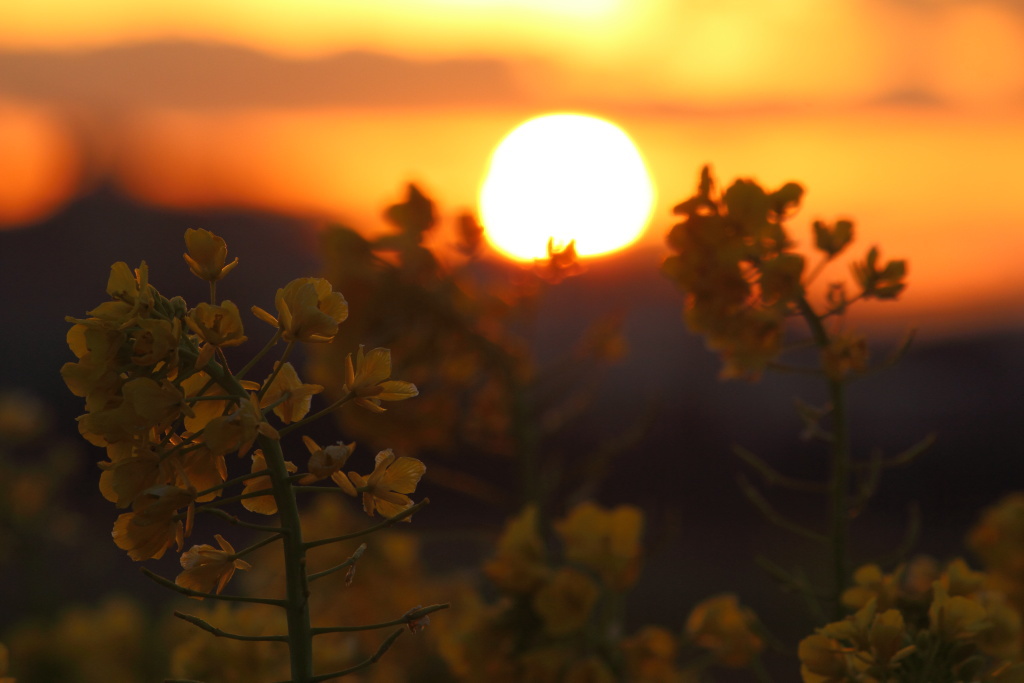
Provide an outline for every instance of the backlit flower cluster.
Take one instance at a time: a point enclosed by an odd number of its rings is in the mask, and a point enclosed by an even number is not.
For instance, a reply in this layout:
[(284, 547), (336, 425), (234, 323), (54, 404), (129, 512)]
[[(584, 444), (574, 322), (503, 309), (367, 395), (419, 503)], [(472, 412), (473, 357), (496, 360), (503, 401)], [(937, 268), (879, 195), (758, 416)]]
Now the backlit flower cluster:
[(921, 556), (886, 575), (877, 565), (865, 565), (854, 573), (854, 585), (843, 594), (843, 604), (857, 611), (846, 619), (826, 625), (800, 643), (801, 672), (805, 683), (853, 681), (1024, 681), (1024, 664), (1021, 660), (1022, 632), (1021, 615), (980, 571), (972, 571), (961, 558), (950, 562), (942, 572), (937, 562)]
[[(810, 276), (805, 275), (805, 256), (795, 251), (795, 244), (785, 229), (785, 220), (797, 210), (804, 191), (800, 185), (791, 182), (769, 193), (752, 180), (737, 180), (723, 192), (717, 192), (708, 167), (703, 168), (697, 194), (676, 206), (673, 212), (683, 218), (668, 234), (668, 243), (675, 254), (666, 259), (662, 269), (686, 294), (685, 318), (690, 328), (704, 336), (709, 347), (721, 354), (724, 364), (722, 376), (756, 378), (782, 349), (784, 323), (790, 314), (806, 313), (805, 287)], [(896, 260), (881, 266), (877, 249), (872, 248), (864, 261), (853, 265), (853, 276), (861, 289), (855, 298), (893, 299), (904, 289), (905, 262)], [(826, 371), (839, 377), (852, 370), (863, 369), (867, 352), (859, 338), (838, 336), (828, 350), (824, 348)], [(853, 223), (841, 220), (831, 226), (817, 220), (814, 225), (814, 244), (826, 262), (840, 253), (853, 238)], [(853, 301), (838, 284), (830, 289), (829, 314), (840, 313)]]
[[(235, 482), (242, 486), (241, 503), (251, 511), (274, 515), (278, 507), (262, 449), (252, 450), (260, 439), (278, 441), (280, 426), (300, 424), (310, 414), (312, 397), (323, 390), (319, 385), (303, 383), (292, 364), (279, 360), (263, 382), (248, 381), (230, 371), (225, 350), (247, 341), (238, 307), (230, 301), (201, 303), (190, 308), (181, 297), (166, 298), (150, 282), (146, 263), (134, 269), (121, 261), (112, 266), (106, 289), (110, 298), (80, 318), (69, 318), (68, 344), (77, 359), (64, 365), (60, 372), (71, 392), (85, 400), (86, 413), (77, 419), (80, 433), (91, 443), (106, 449), (108, 459), (100, 463), (100, 492), (122, 511), (113, 526), (113, 541), (134, 560), (158, 559), (173, 545), (182, 555), (178, 584), (199, 593), (220, 593), (235, 571), (250, 566), (222, 535), (215, 535), (217, 546), (202, 543), (185, 550), (197, 511), (216, 508), (229, 482), (229, 457), (251, 456), (252, 468)], [(411, 495), (425, 469), (420, 461), (381, 453), (371, 475), (339, 474), (355, 445), (321, 448), (309, 441), (310, 463), (303, 484), (333, 476), (347, 494), (361, 495), (366, 513), (392, 516), (411, 506)], [(276, 316), (253, 306), (253, 315), (277, 328), (269, 347), (278, 342), (329, 343), (349, 313), (345, 298), (321, 278), (299, 278), (276, 292)], [(390, 379), (390, 351), (377, 348), (365, 355), (360, 348), (349, 398), (377, 412), (381, 401), (398, 401), (417, 395), (415, 385)], [(237, 259), (226, 265), (227, 248), (222, 238), (204, 230), (188, 230), (184, 258), (193, 274), (213, 284), (237, 266)]]

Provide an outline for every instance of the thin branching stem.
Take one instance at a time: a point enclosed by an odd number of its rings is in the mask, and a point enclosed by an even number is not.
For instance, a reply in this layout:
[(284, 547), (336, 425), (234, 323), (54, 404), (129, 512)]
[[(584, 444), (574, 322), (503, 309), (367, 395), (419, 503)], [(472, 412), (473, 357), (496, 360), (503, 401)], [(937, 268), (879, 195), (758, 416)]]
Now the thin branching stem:
[[(832, 548), (832, 605), (833, 619), (842, 619), (843, 613), (840, 597), (846, 583), (848, 572), (849, 501), (850, 451), (849, 425), (846, 402), (845, 382), (840, 379), (829, 378), (827, 382), (831, 409), (833, 439), (830, 443), (831, 469), (829, 480), (829, 536)], [(796, 301), (818, 347), (823, 350), (829, 346), (830, 339), (823, 322), (805, 297), (801, 296)]]
[(235, 375), (235, 379), (241, 381), (251, 368), (276, 345), (281, 338), (283, 333), (282, 329), (278, 329), (274, 335), (260, 351), (240, 370)]
[(285, 602), (281, 600), (266, 598), (261, 598), (231, 595), (224, 595), (193, 590), (179, 585), (146, 568), (141, 568), (142, 573), (149, 578), (159, 584), (169, 589), (190, 597), (199, 598), (206, 598), (224, 601), (263, 604), (282, 607), (285, 606)]
[(261, 470), (237, 477), (219, 484), (197, 492), (196, 498), (200, 498), (213, 492), (224, 489), (243, 482), (249, 479), (267, 475), (270, 472), (266, 469)]
[(367, 545), (364, 543), (359, 546), (347, 560), (339, 564), (322, 571), (310, 574), (308, 578), (310, 582), (324, 577), (339, 571), (353, 566), (362, 556), (367, 548)]
[(306, 542), (304, 546), (306, 550), (325, 545), (349, 540), (373, 533), (379, 530), (390, 526), (409, 517), (421, 508), (429, 503), (429, 498), (425, 498), (394, 516), (363, 530), (339, 536), (311, 541)]
[(279, 430), (279, 434), (282, 438), (287, 434), (302, 426), (336, 410), (350, 400), (355, 399), (355, 394), (348, 391), (345, 395), (325, 408), (312, 415), (306, 417)]
[(373, 655), (362, 662), (352, 667), (342, 670), (330, 673), (317, 675), (310, 679), (311, 683), (317, 683), (335, 678), (343, 677), (370, 667), (382, 658), (384, 654), (388, 651), (393, 644), (403, 634), (403, 629), (400, 628), (390, 634), (381, 644)]
[(286, 361), (294, 347), (295, 342), (290, 340), (287, 344), (280, 358), (275, 364), (271, 373), (257, 393), (257, 399), (261, 401), (272, 384), (281, 371)]
[(218, 516), (227, 521), (233, 525), (260, 531), (282, 534), (286, 530), (281, 527), (276, 527), (257, 523), (247, 522), (239, 519), (238, 517), (218, 508), (207, 508), (202, 511)]
[(449, 602), (411, 609), (401, 617), (385, 622), (352, 626), (323, 627), (312, 629), (312, 636), (334, 633), (356, 632), (386, 628), (393, 626), (409, 624), (438, 611), (450, 608)]
[(198, 617), (180, 612), (175, 611), (174, 616), (190, 623), (218, 637), (222, 637), (236, 640), (247, 641), (278, 642), (287, 642), (288, 637), (284, 635), (256, 636), (249, 636), (227, 632), (213, 626), (204, 620)]

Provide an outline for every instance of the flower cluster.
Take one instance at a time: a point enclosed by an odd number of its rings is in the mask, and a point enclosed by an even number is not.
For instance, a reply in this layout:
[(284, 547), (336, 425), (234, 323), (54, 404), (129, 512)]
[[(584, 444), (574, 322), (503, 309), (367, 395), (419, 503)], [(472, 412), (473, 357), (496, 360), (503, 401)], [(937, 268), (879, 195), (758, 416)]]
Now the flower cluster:
[[(492, 675), (502, 680), (548, 680), (559, 672), (575, 672), (557, 680), (615, 681), (621, 653), (614, 660), (596, 655), (595, 644), (610, 637), (611, 617), (624, 592), (634, 583), (639, 572), (643, 518), (639, 509), (623, 505), (610, 510), (591, 503), (582, 503), (552, 525), (559, 547), (557, 559), (541, 531), (537, 507), (529, 505), (507, 523), (492, 558), (484, 564), (484, 573), (502, 596), (498, 602), (480, 609), (447, 653), (453, 669), (471, 681)], [(497, 652), (507, 652), (511, 655), (495, 659)]]
[[(225, 351), (247, 340), (238, 307), (230, 301), (216, 302), (215, 284), (237, 265), (237, 259), (225, 265), (228, 250), (222, 238), (203, 230), (188, 230), (184, 258), (193, 273), (210, 283), (211, 301), (190, 308), (181, 297), (166, 298), (150, 282), (146, 263), (133, 270), (121, 261), (112, 267), (106, 290), (110, 298), (80, 318), (69, 318), (68, 343), (77, 360), (64, 365), (60, 372), (72, 393), (85, 399), (86, 413), (77, 419), (80, 433), (92, 444), (106, 448), (107, 460), (100, 463), (100, 492), (124, 512), (115, 521), (112, 540), (134, 560), (160, 559), (172, 545), (179, 552), (182, 571), (173, 583), (149, 573), (156, 580), (194, 598), (218, 597), (236, 571), (252, 567), (243, 557), (269, 543), (281, 540), (291, 566), (289, 596), (282, 606), (306, 617), (305, 633), (294, 633), (295, 614), (288, 620), (294, 677), (307, 681), (309, 674), (308, 648), (297, 641), (309, 637), (305, 555), (295, 493), (304, 486), (330, 477), (345, 494), (360, 496), (366, 514), (409, 519), (412, 495), (426, 468), (421, 461), (382, 450), (370, 475), (342, 472), (356, 444), (322, 447), (305, 437), (309, 458), (306, 474), (283, 456), (282, 435), (351, 401), (373, 412), (383, 412), (381, 401), (401, 401), (418, 395), (413, 384), (390, 379), (390, 350), (379, 348), (365, 354), (360, 346), (354, 367), (351, 362), (346, 396), (312, 416), (312, 399), (324, 387), (303, 382), (286, 358), (295, 343), (321, 344), (333, 341), (348, 313), (347, 300), (323, 278), (298, 278), (276, 292), (276, 315), (254, 306), (251, 312), (276, 330), (264, 349), (241, 371), (232, 372)], [(221, 508), (237, 501), (249, 512), (282, 515), (281, 527), (243, 523), (271, 534), (253, 546), (238, 551), (219, 533), (215, 543), (185, 546), (199, 513), (209, 512), (240, 525), (241, 521)], [(263, 381), (244, 380), (246, 373), (281, 340), (288, 345)], [(250, 455), (251, 465), (247, 473), (230, 479), (228, 461)], [(188, 618), (199, 627), (217, 631), (197, 618)], [(242, 487), (237, 496), (223, 495), (232, 486)]]
[(865, 565), (854, 573), (854, 585), (843, 594), (843, 604), (857, 611), (845, 619), (826, 625), (799, 643), (803, 680), (808, 683), (851, 681), (1024, 681), (1024, 664), (1021, 660), (1022, 633), (1021, 614), (991, 584), (986, 574), (971, 570), (961, 558), (950, 562), (943, 571), (932, 558), (920, 557), (887, 575), (876, 565)]
[[(785, 220), (797, 210), (805, 190), (792, 181), (769, 193), (752, 180), (740, 179), (719, 195), (707, 166), (702, 170), (697, 194), (676, 206), (673, 212), (683, 218), (668, 234), (668, 244), (676, 254), (666, 259), (662, 269), (686, 294), (686, 320), (689, 327), (704, 336), (709, 347), (720, 353), (724, 361), (723, 376), (755, 378), (781, 353), (786, 317), (806, 310), (805, 288), (811, 276), (805, 275), (805, 256), (794, 251), (795, 243), (785, 229)], [(855, 298), (893, 299), (904, 289), (905, 263), (897, 260), (880, 267), (877, 248), (871, 249), (864, 262), (853, 264), (853, 274), (861, 289)], [(845, 249), (853, 236), (853, 223), (841, 219), (831, 226), (817, 220), (814, 225), (815, 246), (827, 263)], [(839, 376), (850, 370), (862, 369), (866, 353), (859, 339), (837, 339), (835, 347), (827, 350), (826, 365)], [(840, 284), (830, 289), (830, 313), (841, 313), (851, 301)]]

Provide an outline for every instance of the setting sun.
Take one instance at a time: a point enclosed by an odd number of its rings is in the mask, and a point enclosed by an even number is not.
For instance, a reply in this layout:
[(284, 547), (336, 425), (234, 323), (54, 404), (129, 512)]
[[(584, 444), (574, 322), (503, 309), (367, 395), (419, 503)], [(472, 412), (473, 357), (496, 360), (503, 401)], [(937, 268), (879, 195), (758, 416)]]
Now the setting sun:
[(595, 117), (577, 114), (551, 114), (534, 118), (520, 125), (505, 137), (492, 154), (480, 193), (480, 214), (490, 243), (499, 251), (515, 259), (526, 260), (545, 257), (550, 238), (558, 249), (575, 240), (577, 254), (581, 256), (599, 255), (620, 249), (636, 241), (644, 231), (654, 203), (654, 188), (643, 158), (628, 135), (612, 123)]

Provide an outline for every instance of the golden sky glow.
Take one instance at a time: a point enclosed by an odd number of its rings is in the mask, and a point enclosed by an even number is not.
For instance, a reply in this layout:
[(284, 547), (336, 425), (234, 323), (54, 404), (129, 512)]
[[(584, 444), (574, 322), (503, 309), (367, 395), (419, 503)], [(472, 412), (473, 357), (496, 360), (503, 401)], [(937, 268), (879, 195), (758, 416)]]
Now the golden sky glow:
[[(135, 197), (174, 207), (241, 205), (341, 219), (373, 228), (404, 182), (417, 181), (448, 211), (473, 208), (490, 152), (514, 125), (544, 112), (573, 110), (608, 118), (628, 130), (647, 162), (660, 193), (645, 244), (659, 243), (671, 222), (670, 207), (691, 192), (701, 164), (711, 163), (723, 182), (744, 174), (770, 186), (797, 179), (810, 189), (801, 219), (854, 217), (863, 241), (883, 243), (892, 257), (913, 256), (908, 303), (940, 306), (971, 291), (1024, 291), (1017, 255), (1024, 249), (1024, 216), (1019, 159), (1024, 158), (1024, 5), (1006, 0), (644, 0), (291, 0), (155, 0), (40, 0), (3, 3), (0, 18), (0, 174), (9, 179), (0, 190), (0, 224), (22, 224), (41, 219), (75, 194), (82, 167), (106, 172)], [(394, 60), (337, 89), (316, 60), (357, 49)], [(257, 53), (203, 52), (199, 58), (219, 61), (177, 74), (178, 57), (201, 52), (189, 41), (250, 48)], [(147, 51), (148, 41), (185, 40), (172, 52)], [(253, 64), (280, 74), (273, 85), (244, 70)], [(68, 50), (89, 50), (100, 57), (60, 62)], [(131, 53), (102, 52), (127, 43), (139, 48)], [(329, 63), (332, 69), (357, 68), (343, 60)], [(308, 91), (287, 89), (310, 78)], [(296, 91), (306, 104), (289, 104)]]

